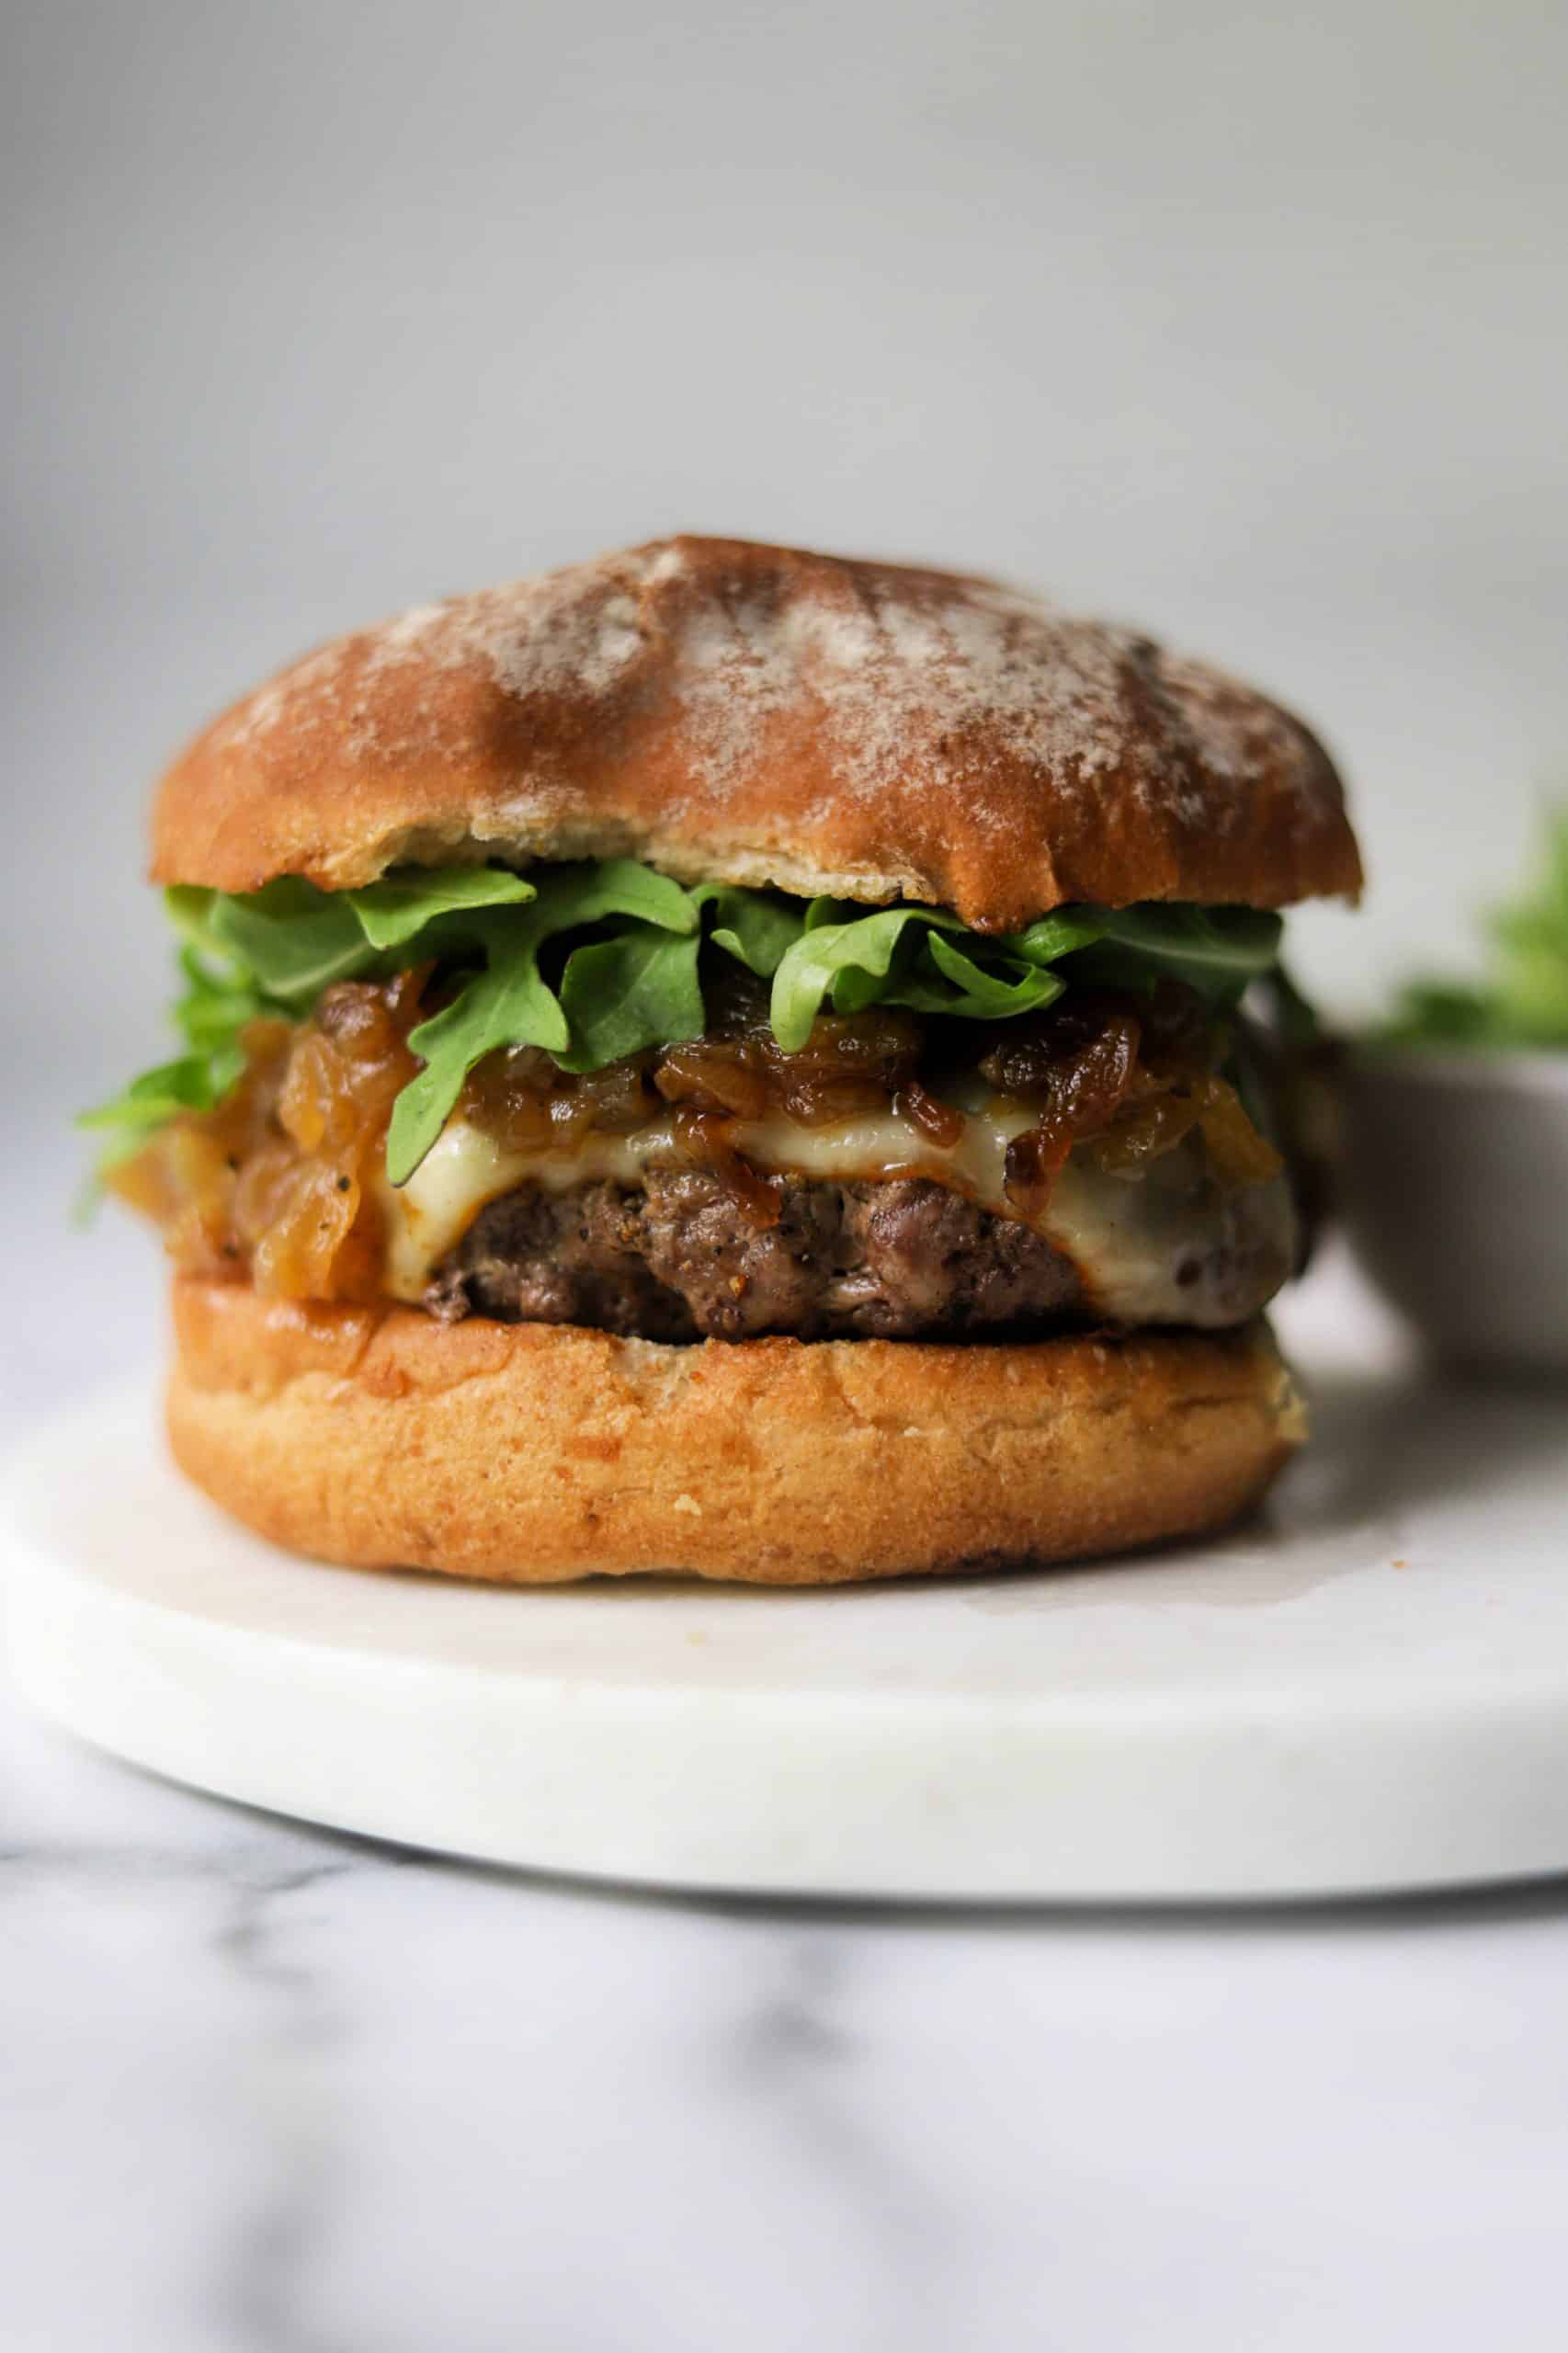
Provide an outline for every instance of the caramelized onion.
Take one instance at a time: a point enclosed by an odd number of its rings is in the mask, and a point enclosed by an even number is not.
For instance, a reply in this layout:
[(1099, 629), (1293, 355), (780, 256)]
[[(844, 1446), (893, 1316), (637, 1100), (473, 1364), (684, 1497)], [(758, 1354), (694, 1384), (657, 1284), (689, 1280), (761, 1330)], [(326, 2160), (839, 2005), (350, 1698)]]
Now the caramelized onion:
[(1039, 1119), (1031, 1139), (1017, 1138), (1005, 1163), (1005, 1188), (1009, 1202), (1026, 1217), (1039, 1218), (1052, 1183), (1075, 1144), (1109, 1128), (1131, 1088), (1138, 1067), (1141, 1029), (1137, 1016), (1124, 1006), (1087, 997), (1083, 1005), (1040, 1025), (1020, 1040), (1004, 1041), (982, 1063), (982, 1069), (1017, 1098), (1039, 1105)]
[(697, 1110), (711, 1110), (735, 1119), (759, 1120), (767, 1115), (770, 1100), (767, 1078), (759, 1059), (747, 1041), (715, 1038), (673, 1047), (662, 1056), (653, 1080), (660, 1096), (665, 1102)]
[(1049, 1206), (1051, 1190), (1062, 1163), (1038, 1130), (1026, 1131), (1008, 1142), (1004, 1164), (1004, 1192), (1011, 1207), (1026, 1221), (1037, 1220)]
[(805, 1047), (794, 1054), (782, 1051), (768, 1027), (765, 999), (739, 999), (732, 993), (723, 1026), (696, 1040), (666, 1049), (659, 1059), (654, 1083), (665, 1101), (725, 1111), (733, 1118), (755, 1120), (776, 1111), (810, 1129), (886, 1109), (891, 1100), (915, 1079), (922, 1041), (922, 1027), (914, 1015), (879, 1007), (855, 1016), (824, 1016), (816, 1021)]
[(1235, 1188), (1268, 1182), (1281, 1172), (1283, 1163), (1280, 1154), (1251, 1120), (1233, 1086), (1217, 1074), (1209, 1074), (1193, 1088), (1198, 1118), (1210, 1165), (1221, 1185)]
[(408, 972), (383, 984), (341, 983), (325, 992), (311, 1022), (298, 1030), (278, 1021), (253, 1022), (241, 1036), (247, 1064), (240, 1083), (212, 1114), (180, 1117), (111, 1176), (115, 1190), (157, 1214), (171, 1254), (183, 1269), (210, 1276), (245, 1272), (264, 1296), (369, 1301), (381, 1292), (381, 1224), (369, 1182), (396, 1097), (419, 1068), (405, 1041), (415, 1020), (423, 975)]
[(460, 1114), (506, 1150), (517, 1153), (550, 1150), (569, 1153), (589, 1131), (626, 1134), (656, 1116), (659, 1102), (651, 1086), (648, 1056), (632, 1057), (589, 1074), (563, 1073), (546, 1051), (524, 1046), (493, 1053), (479, 1063), (467, 1080), (460, 1107)]
[(676, 1108), (672, 1120), (678, 1147), (689, 1159), (716, 1172), (725, 1184), (744, 1219), (755, 1230), (765, 1230), (778, 1224), (780, 1215), (780, 1181), (759, 1173), (730, 1142), (730, 1123), (726, 1119), (687, 1105)]
[(927, 1091), (916, 1079), (909, 1079), (892, 1099), (893, 1115), (903, 1119), (932, 1142), (944, 1149), (953, 1149), (961, 1142), (965, 1125), (963, 1115), (953, 1107)]
[(1086, 1147), (1096, 1165), (1108, 1171), (1128, 1170), (1173, 1150), (1186, 1139), (1198, 1120), (1198, 1107), (1189, 1095), (1162, 1087), (1124, 1105), (1111, 1122)]
[[(1004, 1099), (1029, 1106), (1035, 1123), (1008, 1144), (1003, 1187), (1014, 1214), (1038, 1222), (1068, 1154), (1082, 1147), (1104, 1168), (1135, 1169), (1199, 1133), (1215, 1179), (1227, 1188), (1267, 1182), (1280, 1160), (1214, 1065), (1226, 1043), (1192, 992), (1165, 983), (1144, 997), (1077, 990), (1040, 1014), (984, 1030), (956, 1023), (930, 1025), (898, 1008), (821, 1017), (801, 1051), (785, 1054), (770, 1032), (766, 993), (743, 973), (715, 990), (711, 1029), (702, 1038), (628, 1058), (593, 1074), (566, 1074), (541, 1050), (522, 1046), (490, 1054), (467, 1079), (460, 1112), (508, 1153), (572, 1154), (590, 1133), (626, 1135), (667, 1116), (680, 1154), (721, 1176), (742, 1220), (758, 1229), (778, 1222), (781, 1182), (756, 1168), (735, 1144), (737, 1128), (778, 1115), (811, 1129), (890, 1110), (937, 1151), (961, 1143), (965, 1117), (927, 1082), (928, 1064), (950, 1079), (976, 1070)], [(377, 1179), (394, 1100), (419, 1067), (406, 1037), (429, 1009), (429, 970), (329, 988), (304, 1026), (257, 1020), (244, 1031), (244, 1074), (214, 1112), (181, 1115), (108, 1178), (113, 1189), (158, 1222), (179, 1266), (210, 1277), (245, 1274), (268, 1296), (367, 1302), (381, 1292), (383, 1239)]]

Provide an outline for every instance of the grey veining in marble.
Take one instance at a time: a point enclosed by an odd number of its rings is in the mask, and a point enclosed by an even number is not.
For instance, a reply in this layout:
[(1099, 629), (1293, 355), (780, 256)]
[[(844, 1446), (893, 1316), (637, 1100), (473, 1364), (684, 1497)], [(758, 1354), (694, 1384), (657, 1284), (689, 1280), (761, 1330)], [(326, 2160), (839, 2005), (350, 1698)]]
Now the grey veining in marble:
[(294, 1827), (163, 1786), (7, 1713), (0, 1717), (1, 2345), (10, 2353), (645, 2353), (744, 2345), (756, 2353), (940, 2353), (960, 2347), (1470, 2347), (1483, 2331), (1517, 2347), (1561, 2343), (1556, 2252), (1568, 2189), (1568, 1903), (1561, 1893), (1249, 1922), (1031, 1915), (970, 1917), (657, 1900), (449, 1866)]

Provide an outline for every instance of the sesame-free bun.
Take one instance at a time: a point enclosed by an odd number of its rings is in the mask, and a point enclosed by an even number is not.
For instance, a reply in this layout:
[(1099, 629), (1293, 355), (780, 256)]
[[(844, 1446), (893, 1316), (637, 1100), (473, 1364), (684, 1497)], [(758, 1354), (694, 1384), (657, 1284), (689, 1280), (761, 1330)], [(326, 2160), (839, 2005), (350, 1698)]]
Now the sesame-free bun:
[(293, 873), (330, 889), (362, 885), (394, 864), (636, 856), (673, 874), (882, 903), (901, 896), (949, 907), (978, 928), (1012, 928), (1062, 903), (1175, 899), (1275, 907), (1310, 895), (1357, 893), (1361, 871), (1333, 765), (1303, 725), (1245, 686), (1124, 628), (1084, 620), (982, 578), (714, 539), (678, 537), (428, 607), (335, 642), (296, 663), (208, 727), (164, 779), (154, 820), (154, 879), (243, 892)]
[(227, 1511), (283, 1546), (356, 1567), (404, 1565), (522, 1585), (663, 1571), (756, 1584), (807, 1586), (970, 1569), (1027, 1568), (1220, 1529), (1256, 1502), (1304, 1433), (1303, 1412), (1264, 1325), (1221, 1335), (1167, 1332), (970, 1347), (881, 1340), (805, 1343), (788, 1338), (674, 1347), (572, 1327), (471, 1320), (446, 1326), (414, 1310), (298, 1305), (261, 1300), (248, 1287), (181, 1278), (175, 1281), (176, 1361), (168, 1396), (169, 1434), (181, 1468)]

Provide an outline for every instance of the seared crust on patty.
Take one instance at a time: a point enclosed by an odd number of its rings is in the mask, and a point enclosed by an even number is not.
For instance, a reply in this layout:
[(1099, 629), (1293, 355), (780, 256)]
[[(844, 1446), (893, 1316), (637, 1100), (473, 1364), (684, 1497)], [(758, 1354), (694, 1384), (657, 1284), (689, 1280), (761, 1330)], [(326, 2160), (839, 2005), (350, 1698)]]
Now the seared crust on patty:
[(1333, 765), (1307, 728), (1249, 688), (1126, 629), (1076, 618), (982, 578), (722, 540), (681, 536), (420, 609), (337, 641), (296, 663), (208, 727), (166, 774), (155, 811), (155, 879), (247, 892), (281, 874), (301, 874), (328, 889), (362, 885), (396, 863), (639, 857), (674, 874), (878, 903), (903, 897), (950, 907), (973, 926), (1006, 930), (1067, 901), (1183, 900), (1269, 906), (1359, 890), (1360, 866)]
[(650, 1169), (635, 1193), (602, 1182), (555, 1193), (529, 1185), (488, 1205), (434, 1279), (423, 1303), (445, 1319), (476, 1312), (506, 1321), (568, 1322), (659, 1340), (744, 1339), (779, 1333), (800, 1337), (950, 1337), (1083, 1325), (1094, 1320), (1074, 1263), (1023, 1222), (989, 1214), (961, 1194), (925, 1179), (843, 1185), (784, 1177), (777, 1183), (774, 1222), (757, 1223), (717, 1171)]
[(176, 1364), (168, 1396), (169, 1434), (181, 1468), (227, 1510), (278, 1543), (352, 1566), (410, 1566), (517, 1584), (664, 1571), (751, 1583), (803, 1586), (985, 1567), (1029, 1567), (1219, 1529), (1256, 1503), (1305, 1431), (1301, 1405), (1266, 1330), (1068, 1337), (1015, 1346), (777, 1339), (676, 1347), (569, 1327), (473, 1319), (445, 1326), (416, 1311), (314, 1307), (264, 1302), (247, 1287), (185, 1279), (174, 1284)]

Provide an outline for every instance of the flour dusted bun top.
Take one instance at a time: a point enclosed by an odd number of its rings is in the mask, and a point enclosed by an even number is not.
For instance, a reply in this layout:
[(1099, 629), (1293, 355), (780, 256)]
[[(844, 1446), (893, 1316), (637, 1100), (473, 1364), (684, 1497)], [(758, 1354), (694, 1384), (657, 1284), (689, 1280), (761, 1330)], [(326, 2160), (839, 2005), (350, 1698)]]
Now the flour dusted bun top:
[(244, 892), (287, 872), (332, 889), (359, 886), (397, 864), (636, 857), (675, 874), (879, 903), (903, 897), (949, 907), (979, 929), (1009, 929), (1063, 903), (1172, 899), (1274, 907), (1312, 895), (1357, 893), (1361, 871), (1335, 767), (1306, 727), (1247, 687), (1124, 628), (1079, 619), (983, 578), (685, 535), (415, 610), (309, 654), (210, 725), (165, 777), (153, 821), (155, 879)]

